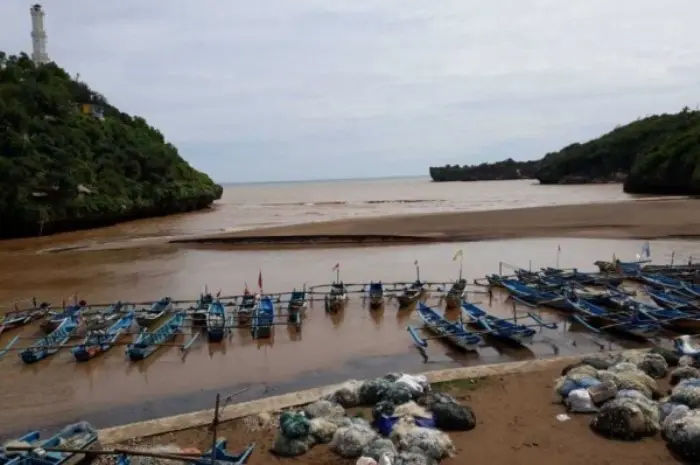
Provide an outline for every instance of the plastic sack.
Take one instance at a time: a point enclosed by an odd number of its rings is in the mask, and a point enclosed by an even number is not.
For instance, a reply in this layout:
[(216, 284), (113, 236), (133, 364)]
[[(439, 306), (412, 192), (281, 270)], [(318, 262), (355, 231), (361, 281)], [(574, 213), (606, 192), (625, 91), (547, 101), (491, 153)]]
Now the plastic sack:
[(672, 421), (665, 422), (664, 427), (664, 436), (670, 449), (685, 461), (692, 463), (698, 463), (700, 460), (700, 411), (693, 410), (679, 418)]
[(351, 380), (346, 382), (332, 395), (330, 400), (346, 408), (355, 407), (360, 405), (360, 395), (359, 393), (363, 383), (356, 380)]
[(592, 413), (597, 412), (597, 408), (595, 406), (587, 389), (577, 389), (570, 392), (565, 402), (568, 410), (571, 412), (582, 413)]
[(412, 375), (404, 374), (396, 380), (395, 383), (400, 384), (404, 384), (409, 387), (409, 388), (412, 393), (414, 398), (420, 397), (430, 386), (427, 379), (424, 375)]
[(377, 461), (373, 458), (367, 457), (362, 456), (357, 460), (356, 465), (378, 465)]
[(456, 450), (449, 436), (440, 430), (414, 426), (408, 424), (400, 423), (394, 429), (392, 435), (392, 439), (398, 443), (398, 448), (403, 451), (419, 452), (435, 460), (439, 461), (453, 455)]
[(303, 413), (287, 412), (283, 412), (279, 421), (281, 433), (286, 437), (292, 439), (296, 439), (305, 437), (309, 435), (310, 427), (309, 421)]
[(345, 415), (345, 410), (341, 405), (327, 400), (320, 400), (305, 406), (303, 410), (307, 418), (311, 419), (319, 417), (341, 417)]
[(328, 419), (329, 418), (320, 417), (310, 420), (310, 434), (318, 444), (324, 444), (329, 443), (332, 439), (339, 426)]
[(390, 385), (384, 393), (383, 400), (391, 402), (395, 405), (403, 404), (413, 400), (414, 396), (412, 391), (410, 387), (406, 384), (397, 382)]
[(567, 398), (570, 392), (576, 389), (585, 389), (600, 384), (601, 380), (595, 378), (591, 376), (574, 374), (558, 378), (555, 383), (555, 392), (563, 399)]
[(392, 382), (384, 378), (378, 378), (376, 379), (364, 382), (359, 389), (359, 400), (362, 405), (374, 405), (384, 399), (386, 392), (392, 384)]
[(361, 456), (364, 449), (377, 437), (377, 433), (368, 426), (361, 424), (353, 424), (347, 427), (339, 427), (329, 445), (330, 449), (342, 457), (347, 458), (356, 458)]
[[(381, 417), (375, 420), (374, 425), (382, 436), (390, 436), (396, 424), (405, 417), (393, 416), (389, 417)], [(421, 417), (413, 416), (411, 418), (413, 423), (417, 426), (428, 428), (436, 428), (436, 423), (434, 419), (429, 417)]]
[(437, 461), (434, 459), (425, 455), (425, 454), (419, 452), (407, 451), (402, 451), (397, 455), (393, 465), (436, 465)]
[(271, 450), (272, 453), (281, 457), (296, 457), (304, 454), (315, 444), (314, 439), (310, 436), (296, 439), (287, 437), (283, 434), (279, 434)]
[(632, 398), (637, 399), (648, 400), (648, 399), (644, 394), (639, 391), (631, 389), (621, 389), (623, 390), (619, 390), (615, 397), (619, 399), (622, 398)]
[(371, 457), (379, 463), (382, 463), (382, 457), (388, 459), (389, 463), (393, 463), (398, 452), (392, 441), (384, 438), (376, 438), (369, 443), (363, 450), (362, 455), (367, 457)]
[(675, 368), (671, 371), (670, 378), (670, 385), (674, 386), (678, 384), (685, 379), (700, 378), (700, 370), (692, 366), (686, 366), (679, 366)]
[(660, 428), (658, 408), (653, 402), (646, 398), (623, 397), (614, 399), (604, 404), (591, 422), (591, 428), (603, 436), (616, 439), (632, 440), (655, 434)]

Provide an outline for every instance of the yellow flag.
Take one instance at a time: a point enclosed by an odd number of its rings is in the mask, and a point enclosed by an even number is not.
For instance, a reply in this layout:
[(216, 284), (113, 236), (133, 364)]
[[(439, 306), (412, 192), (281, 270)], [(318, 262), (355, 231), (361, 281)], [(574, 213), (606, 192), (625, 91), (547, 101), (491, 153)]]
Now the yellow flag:
[(456, 261), (458, 258), (463, 256), (463, 251), (464, 250), (460, 249), (454, 254), (453, 259), (453, 261)]

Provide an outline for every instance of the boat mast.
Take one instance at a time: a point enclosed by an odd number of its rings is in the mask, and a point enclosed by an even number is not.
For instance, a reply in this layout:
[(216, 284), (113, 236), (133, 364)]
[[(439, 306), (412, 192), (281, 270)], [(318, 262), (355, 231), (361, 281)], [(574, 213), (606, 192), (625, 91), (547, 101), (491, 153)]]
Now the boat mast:
[(415, 260), (414, 263), (416, 269), (417, 281), (418, 282), (420, 282), (420, 269), (418, 260)]

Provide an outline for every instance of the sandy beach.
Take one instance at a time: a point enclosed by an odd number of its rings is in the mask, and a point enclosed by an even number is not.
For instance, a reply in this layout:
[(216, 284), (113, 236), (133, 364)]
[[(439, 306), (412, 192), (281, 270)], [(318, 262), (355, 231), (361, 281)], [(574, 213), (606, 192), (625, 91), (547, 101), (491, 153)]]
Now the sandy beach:
[[(440, 462), (447, 465), (469, 463), (480, 465), (514, 463), (525, 465), (588, 465), (592, 463), (606, 463), (648, 465), (658, 465), (678, 463), (668, 450), (659, 435), (634, 442), (613, 441), (597, 435), (588, 427), (592, 416), (584, 414), (571, 414), (571, 419), (563, 422), (557, 421), (556, 416), (566, 411), (564, 406), (556, 402), (552, 390), (554, 381), (569, 362), (553, 362), (543, 369), (531, 372), (490, 376), (473, 380), (455, 381), (434, 385), (435, 389), (450, 393), (473, 408), (478, 422), (474, 430), (463, 432), (450, 432), (450, 436), (457, 449), (457, 455)], [(239, 451), (252, 442), (256, 442), (256, 450), (249, 461), (250, 465), (262, 465), (286, 463), (303, 463), (313, 465), (337, 463), (351, 465), (357, 461), (338, 457), (324, 445), (317, 445), (308, 453), (296, 459), (280, 459), (269, 453), (278, 432), (277, 421), (257, 420), (270, 417), (254, 416), (225, 423), (219, 429), (219, 436), (228, 440), (229, 450)], [(181, 447), (208, 448), (212, 437), (207, 426), (153, 437), (133, 442), (127, 445), (155, 445), (176, 444)], [(355, 409), (353, 413), (362, 412), (362, 417), (371, 418), (368, 409)]]
[(395, 242), (444, 242), (546, 237), (572, 237), (630, 239), (687, 238), (700, 237), (700, 218), (697, 214), (700, 201), (691, 199), (656, 199), (624, 202), (576, 205), (566, 205), (500, 210), (415, 214), (327, 221), (208, 235), (171, 239), (175, 243), (189, 243), (227, 245), (238, 248), (289, 246), (297, 247), (379, 245)]

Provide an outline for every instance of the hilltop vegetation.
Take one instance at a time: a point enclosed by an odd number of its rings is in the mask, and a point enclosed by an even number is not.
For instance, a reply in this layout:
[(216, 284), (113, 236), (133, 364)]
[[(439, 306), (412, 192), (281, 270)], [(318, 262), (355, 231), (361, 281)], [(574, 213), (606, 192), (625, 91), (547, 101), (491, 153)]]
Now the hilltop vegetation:
[[(514, 162), (529, 168), (521, 169), (521, 173), (538, 180), (542, 184), (624, 182), (624, 191), (631, 193), (640, 193), (686, 195), (700, 194), (700, 112), (684, 108), (680, 113), (649, 116), (616, 128), (603, 136), (584, 143), (574, 143), (557, 152), (550, 153), (540, 160), (529, 162)], [(476, 167), (464, 167), (461, 173), (453, 173), (449, 180), (437, 172), (435, 177), (431, 167), (431, 175), (435, 181), (456, 180), (469, 180)], [(510, 170), (501, 172), (506, 174), (511, 171), (513, 165), (507, 161), (489, 165), (492, 173), (500, 166), (508, 166)], [(489, 172), (484, 167), (481, 172)]]
[(107, 225), (133, 219), (190, 211), (207, 207), (222, 195), (222, 189), (206, 175), (195, 170), (179, 156), (177, 149), (142, 118), (131, 116), (110, 105), (102, 95), (91, 90), (85, 83), (76, 81), (54, 63), (37, 66), (26, 55), (8, 56), (0, 50), (0, 219), (0, 238), (28, 236)]
[(447, 181), (465, 181), (529, 179), (533, 178), (538, 166), (538, 161), (517, 162), (509, 158), (504, 161), (493, 163), (484, 163), (477, 165), (466, 166), (452, 165), (447, 165), (443, 167), (430, 167), (430, 175), (433, 180), (438, 182)]

